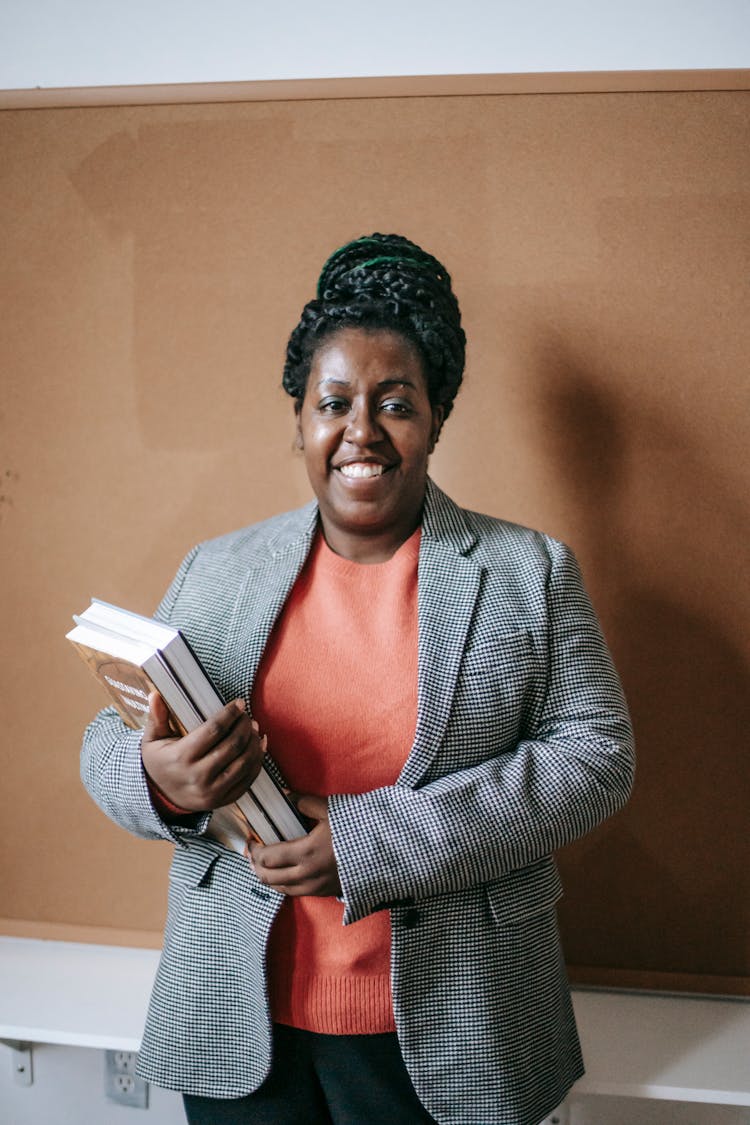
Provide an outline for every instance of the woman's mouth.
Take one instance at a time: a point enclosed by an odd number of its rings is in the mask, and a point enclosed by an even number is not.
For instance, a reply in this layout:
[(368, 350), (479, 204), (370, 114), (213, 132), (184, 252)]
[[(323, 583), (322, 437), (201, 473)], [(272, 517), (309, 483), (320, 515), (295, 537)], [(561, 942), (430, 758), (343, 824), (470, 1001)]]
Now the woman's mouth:
[(382, 476), (387, 467), (380, 463), (364, 462), (353, 462), (338, 466), (338, 471), (347, 478), (370, 478)]

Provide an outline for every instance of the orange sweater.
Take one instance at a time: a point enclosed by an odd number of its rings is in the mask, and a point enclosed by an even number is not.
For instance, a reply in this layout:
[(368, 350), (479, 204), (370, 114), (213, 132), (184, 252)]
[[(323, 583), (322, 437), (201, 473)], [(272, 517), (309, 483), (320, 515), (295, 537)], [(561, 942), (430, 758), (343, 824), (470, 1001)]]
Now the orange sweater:
[[(252, 697), (253, 714), (268, 737), (269, 750), (294, 791), (325, 796), (334, 793), (361, 793), (396, 781), (413, 741), (417, 709), (417, 570), (420, 534), (419, 530), (386, 563), (366, 566), (334, 555), (320, 534), (273, 631), (261, 663)], [(334, 898), (303, 897), (286, 899), (272, 931), (268, 954), (269, 990), (273, 1020), (303, 1029), (332, 1034), (364, 1034), (394, 1030), (390, 985), (390, 916), (385, 910), (343, 928), (343, 905)]]

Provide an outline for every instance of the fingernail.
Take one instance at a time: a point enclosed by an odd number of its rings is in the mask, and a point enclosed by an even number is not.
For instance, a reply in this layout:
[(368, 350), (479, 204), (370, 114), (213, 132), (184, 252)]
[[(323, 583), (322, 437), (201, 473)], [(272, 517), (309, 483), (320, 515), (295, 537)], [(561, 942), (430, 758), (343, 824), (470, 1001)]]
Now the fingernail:
[(251, 722), (251, 726), (253, 730), (256, 734), (259, 734), (260, 729), (258, 724), (256, 720), (253, 719)]

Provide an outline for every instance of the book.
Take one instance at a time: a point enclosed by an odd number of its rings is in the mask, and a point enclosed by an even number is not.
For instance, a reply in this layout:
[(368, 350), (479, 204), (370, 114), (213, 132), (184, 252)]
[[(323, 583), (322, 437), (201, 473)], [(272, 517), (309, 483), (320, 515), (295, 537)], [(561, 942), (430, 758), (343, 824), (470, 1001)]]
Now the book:
[[(143, 729), (148, 716), (148, 696), (153, 689), (160, 693), (170, 713), (170, 722), (177, 736), (187, 734), (224, 706), (224, 701), (213, 685), (183, 633), (160, 622), (95, 599), (83, 613), (74, 616), (75, 627), (65, 635), (107, 693), (124, 722), (134, 729)], [(307, 824), (264, 764), (246, 793), (235, 802), (212, 813), (208, 831), (224, 845), (241, 853), (246, 852), (249, 838), (267, 844), (299, 838), (307, 833)]]

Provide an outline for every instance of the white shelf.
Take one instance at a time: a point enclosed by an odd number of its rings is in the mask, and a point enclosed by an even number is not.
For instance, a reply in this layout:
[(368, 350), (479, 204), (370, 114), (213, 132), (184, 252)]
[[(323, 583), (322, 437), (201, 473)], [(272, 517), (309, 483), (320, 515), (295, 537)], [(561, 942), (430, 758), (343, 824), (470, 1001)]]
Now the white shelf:
[(0, 1039), (137, 1051), (140, 1043), (148, 1000), (159, 957), (158, 951), (151, 950), (29, 939), (0, 937)]
[(575, 1086), (573, 1092), (741, 1106), (750, 1105), (750, 1001), (639, 993), (574, 990), (573, 996), (587, 1073)]
[[(574, 989), (573, 998), (588, 1073), (575, 1085), (573, 1093), (623, 1096), (750, 1107), (750, 1001), (596, 990)], [(70, 1045), (103, 1049), (138, 1050), (150, 992), (159, 957), (155, 950), (0, 937), (0, 1040)]]

